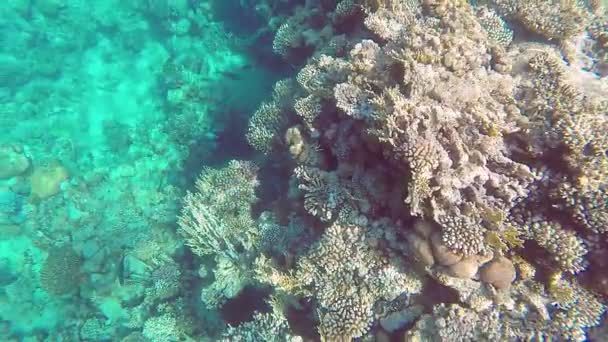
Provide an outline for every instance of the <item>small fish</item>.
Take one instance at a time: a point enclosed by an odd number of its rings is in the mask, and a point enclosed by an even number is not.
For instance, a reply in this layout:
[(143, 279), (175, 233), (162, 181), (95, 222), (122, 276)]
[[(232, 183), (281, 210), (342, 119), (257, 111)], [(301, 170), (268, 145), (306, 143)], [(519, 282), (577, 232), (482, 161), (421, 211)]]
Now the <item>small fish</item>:
[(117, 268), (117, 277), (120, 285), (124, 285), (125, 279), (126, 269), (125, 264), (126, 260), (126, 256), (125, 249), (123, 248), (120, 254), (119, 263), (118, 261)]
[(226, 77), (233, 80), (237, 80), (241, 79), (241, 76), (238, 74), (234, 72), (230, 71), (224, 71), (220, 73)]

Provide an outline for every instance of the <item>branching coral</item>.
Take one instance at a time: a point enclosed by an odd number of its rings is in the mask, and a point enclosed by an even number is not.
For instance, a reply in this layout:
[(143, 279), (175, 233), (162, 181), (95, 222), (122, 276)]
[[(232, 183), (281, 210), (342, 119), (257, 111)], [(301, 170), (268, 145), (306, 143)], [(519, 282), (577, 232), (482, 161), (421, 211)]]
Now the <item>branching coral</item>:
[(288, 117), (286, 112), (293, 104), (291, 100), (294, 93), (297, 89), (293, 80), (289, 79), (285, 79), (277, 82), (274, 87), (272, 101), (263, 103), (260, 106), (251, 117), (249, 123), (248, 132), (246, 136), (248, 143), (257, 150), (264, 153), (269, 153), (272, 149), (277, 139), (285, 128)]
[(335, 1), (310, 1), (295, 7), (293, 15), (283, 20), (275, 35), (272, 46), (275, 53), (290, 61), (299, 60), (303, 57), (307, 57), (320, 51), (336, 53), (344, 48), (347, 41), (336, 31), (343, 31), (343, 26), (348, 27), (349, 21), (360, 17), (361, 11), (358, 1), (348, 0)]
[(296, 79), (301, 87), (307, 92), (311, 94), (314, 94), (322, 98), (331, 98), (333, 87), (333, 85), (345, 77), (344, 72), (348, 65), (342, 61), (326, 55), (321, 56), (313, 59), (303, 68), (299, 72)]
[(293, 336), (289, 333), (289, 327), (285, 318), (272, 313), (256, 313), (253, 318), (253, 320), (241, 324), (235, 327), (229, 327), (222, 341), (231, 341), (254, 342), (258, 341), (281, 342), (294, 342), (301, 341), (301, 338)]
[(478, 313), (471, 309), (454, 304), (449, 306), (441, 305), (434, 307), (432, 315), (424, 315), (417, 324), (416, 328), (408, 333), (408, 337), (413, 340), (435, 340), (448, 342), (482, 340), (500, 340), (507, 339), (497, 310), (493, 310), (482, 314)]
[(491, 9), (485, 6), (481, 6), (477, 9), (477, 13), (479, 17), (479, 21), (481, 25), (488, 35), (491, 42), (500, 46), (506, 46), (510, 44), (513, 38), (513, 33), (511, 29), (509, 29), (503, 19), (499, 16)]
[(608, 128), (608, 119), (606, 105), (598, 92), (603, 90), (601, 81), (592, 78), (587, 80), (589, 85), (580, 84), (575, 78), (574, 71), (563, 64), (555, 54), (546, 51), (533, 55), (528, 62), (531, 75), (531, 83), (522, 87), (529, 99), (524, 108), (526, 114), (529, 118), (532, 137), (530, 150), (535, 154), (546, 155), (553, 159), (559, 173), (548, 181), (547, 196), (553, 200), (555, 206), (569, 213), (572, 219), (591, 232), (600, 233), (606, 232), (608, 198), (606, 194), (606, 181), (608, 177), (608, 142), (604, 133)]
[[(493, 70), (490, 62), (491, 44), (470, 8), (448, 3), (433, 9), (437, 24), (432, 24), (423, 20), (403, 20), (401, 33), (383, 47), (365, 41), (351, 51), (349, 83), (336, 85), (336, 95), (343, 94), (342, 87), (357, 87), (361, 89), (384, 89), (384, 91), (368, 92), (356, 102), (344, 96), (337, 97), (338, 107), (342, 103), (361, 103), (373, 105), (372, 115), (362, 112), (355, 118), (366, 118), (371, 127), (370, 132), (388, 147), (387, 153), (411, 171), (407, 199), (412, 214), (435, 217), (464, 215), (473, 211), (481, 216), (480, 224), (488, 229), (489, 212), (507, 212), (517, 199), (526, 195), (526, 187), (533, 179), (528, 167), (512, 159), (503, 137), (518, 130), (514, 123), (519, 112), (513, 105), (513, 79)], [(349, 113), (366, 106), (350, 106), (344, 112)], [(390, 75), (398, 75), (402, 78), (390, 79)], [(349, 95), (358, 93), (350, 90)]]
[(304, 207), (311, 215), (315, 216), (324, 221), (329, 221), (337, 216), (342, 206), (347, 199), (347, 195), (345, 191), (341, 186), (338, 179), (337, 174), (325, 171), (315, 168), (309, 168), (301, 167), (293, 171), (300, 183), (299, 189), (304, 191)]
[(250, 121), (250, 126), (247, 138), (249, 144), (258, 150), (266, 153), (270, 151), (272, 142), (276, 135), (283, 119), (281, 109), (273, 103), (263, 103), (253, 115)]
[(540, 284), (533, 282), (518, 282), (512, 292), (515, 308), (509, 309), (504, 306), (493, 307), (479, 311), (474, 309), (454, 304), (448, 306), (444, 304), (434, 305), (432, 314), (424, 315), (417, 323), (416, 327), (408, 332), (406, 336), (411, 339), (448, 341), (485, 340), (526, 340), (558, 338), (571, 341), (582, 341), (586, 340), (585, 328), (596, 326), (606, 307), (595, 296), (575, 283), (562, 281), (560, 296), (549, 295)]
[(177, 320), (175, 316), (171, 314), (163, 314), (163, 315), (152, 317), (145, 322), (143, 329), (143, 336), (150, 340), (162, 342), (166, 342), (177, 341), (180, 337), (181, 333), (179, 329)]
[(437, 221), (441, 224), (442, 230), (441, 232), (443, 244), (458, 254), (466, 256), (472, 255), (483, 254), (487, 249), (484, 243), (484, 237), (485, 229), (481, 227), (480, 222), (461, 216), (454, 217), (440, 217)]
[(254, 228), (255, 224), (250, 213), (250, 206), (256, 199), (254, 189), (257, 184), (255, 166), (247, 162), (232, 161), (225, 169), (207, 169), (202, 172), (196, 183), (196, 192), (187, 194), (184, 200), (185, 205), (179, 220), (180, 229), (186, 238), (186, 242), (197, 255), (224, 253), (233, 258), (238, 259), (238, 250), (240, 246), (250, 249), (254, 245), (257, 238)]
[(550, 323), (558, 335), (565, 339), (573, 341), (586, 341), (586, 334), (584, 329), (598, 325), (602, 316), (606, 310), (606, 306), (597, 297), (587, 290), (581, 287), (578, 283), (561, 280), (560, 283), (552, 286), (558, 286), (561, 290), (559, 296), (555, 296), (557, 291), (553, 290), (553, 296), (557, 305), (553, 315), (553, 319)]
[(574, 0), (536, 0), (532, 1), (528, 0), (493, 0), (492, 2), (506, 15), (515, 19), (528, 29), (533, 32), (541, 35), (548, 39), (563, 40), (567, 39), (583, 31), (588, 15), (585, 8), (581, 5), (580, 1)]
[(272, 47), (274, 52), (282, 56), (286, 56), (290, 48), (293, 48), (300, 44), (300, 39), (298, 31), (293, 27), (296, 26), (288, 21), (280, 26), (276, 33), (274, 38)]
[(584, 269), (586, 265), (583, 257), (587, 253), (587, 249), (582, 241), (578, 238), (574, 232), (565, 230), (556, 223), (536, 222), (531, 225), (531, 231), (533, 239), (550, 254), (553, 260), (561, 270), (572, 273), (576, 273)]
[(40, 272), (40, 281), (43, 288), (50, 293), (54, 295), (64, 295), (76, 291), (80, 283), (81, 269), (81, 260), (79, 255), (74, 251), (70, 245), (65, 245), (51, 248), (48, 256), (44, 263)]
[(596, 189), (585, 191), (564, 180), (551, 194), (554, 198), (558, 199), (563, 206), (578, 223), (593, 232), (603, 234), (608, 233), (608, 188), (601, 186)]
[(327, 340), (349, 339), (362, 336), (369, 328), (374, 319), (373, 308), (375, 301), (382, 299), (390, 301), (402, 292), (410, 294), (417, 293), (420, 289), (421, 284), (419, 280), (411, 277), (391, 264), (371, 246), (372, 242), (368, 236), (365, 228), (357, 226), (343, 226), (334, 224), (328, 228), (320, 240), (311, 251), (300, 260), (295, 276), (307, 294), (318, 300), (319, 332)]
[(215, 282), (203, 291), (203, 297), (210, 304), (217, 304), (225, 298), (230, 298), (238, 293), (247, 282), (248, 265), (247, 260), (258, 245), (259, 235), (256, 224), (251, 216), (251, 206), (256, 199), (254, 191), (257, 182), (256, 167), (249, 162), (237, 161), (232, 161), (223, 169), (205, 169), (201, 174), (196, 183), (196, 192), (187, 194), (184, 200), (185, 204), (179, 219), (180, 230), (193, 252), (199, 255), (213, 255), (217, 264), (215, 272)]

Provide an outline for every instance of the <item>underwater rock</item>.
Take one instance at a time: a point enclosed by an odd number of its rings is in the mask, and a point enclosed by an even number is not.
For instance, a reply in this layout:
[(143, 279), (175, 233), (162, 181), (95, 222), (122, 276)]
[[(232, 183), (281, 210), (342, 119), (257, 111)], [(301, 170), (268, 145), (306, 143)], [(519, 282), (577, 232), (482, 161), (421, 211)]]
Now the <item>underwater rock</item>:
[(430, 243), (425, 239), (415, 233), (410, 233), (407, 237), (410, 247), (414, 254), (415, 258), (421, 262), (426, 266), (434, 265), (435, 261)]
[(480, 273), (480, 279), (484, 282), (492, 284), (495, 287), (500, 290), (509, 288), (510, 284), (515, 280), (516, 276), (515, 268), (512, 262), (508, 259), (504, 257), (498, 257), (485, 265), (481, 268)]
[(414, 229), (415, 231), (426, 239), (429, 239), (435, 228), (432, 223), (428, 221), (418, 220), (414, 223)]
[(0, 187), (0, 224), (5, 223), (11, 223), (11, 217), (17, 212), (18, 204), (18, 199), (15, 193), (6, 188)]
[(62, 1), (52, 0), (43, 0), (41, 1), (37, 1), (36, 7), (44, 16), (53, 18), (57, 17), (60, 13), (67, 5)]
[(8, 264), (8, 260), (4, 259), (0, 260), (0, 286), (3, 287), (9, 285), (18, 279), (18, 275), (13, 272), (10, 268)]
[(6, 145), (0, 145), (0, 179), (6, 179), (21, 175), (29, 168), (30, 164), (29, 160), (22, 152), (21, 148), (16, 146)]
[(440, 264), (444, 266), (449, 266), (454, 264), (458, 262), (462, 259), (462, 256), (455, 253), (451, 251), (443, 244), (442, 240), (441, 233), (437, 231), (431, 235), (431, 244), (435, 260)]
[(61, 189), (60, 188), (61, 183), (69, 178), (69, 173), (60, 163), (56, 162), (48, 165), (35, 168), (30, 178), (31, 186), (31, 194), (38, 199), (46, 199), (59, 193)]
[(413, 305), (415, 306), (408, 307), (400, 311), (394, 312), (384, 317), (379, 320), (381, 327), (386, 331), (391, 333), (397, 331), (418, 318), (422, 315), (424, 308), (420, 305)]
[(378, 329), (378, 330), (374, 335), (374, 341), (379, 342), (389, 342), (390, 340), (390, 336), (382, 329)]
[(18, 237), (22, 232), (21, 226), (18, 224), (7, 224), (0, 222), (0, 241), (4, 240), (8, 240), (12, 238)]
[(447, 274), (453, 277), (464, 279), (469, 279), (473, 277), (477, 272), (479, 268), (479, 263), (476, 256), (471, 256), (473, 257), (468, 257), (454, 264), (449, 266), (446, 270)]
[(15, 86), (21, 85), (27, 82), (32, 74), (28, 69), (30, 68), (24, 68), (19, 59), (14, 57), (6, 54), (0, 54), (0, 84), (7, 85), (9, 84)]

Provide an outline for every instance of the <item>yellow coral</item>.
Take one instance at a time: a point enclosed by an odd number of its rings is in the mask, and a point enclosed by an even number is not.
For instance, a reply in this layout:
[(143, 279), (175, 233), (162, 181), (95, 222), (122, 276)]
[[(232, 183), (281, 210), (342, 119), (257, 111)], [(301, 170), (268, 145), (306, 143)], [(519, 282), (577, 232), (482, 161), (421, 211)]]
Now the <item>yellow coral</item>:
[(536, 271), (535, 267), (530, 263), (526, 260), (521, 257), (521, 256), (516, 255), (512, 257), (512, 261), (513, 263), (516, 267), (518, 275), (521, 280), (528, 280), (534, 278)]

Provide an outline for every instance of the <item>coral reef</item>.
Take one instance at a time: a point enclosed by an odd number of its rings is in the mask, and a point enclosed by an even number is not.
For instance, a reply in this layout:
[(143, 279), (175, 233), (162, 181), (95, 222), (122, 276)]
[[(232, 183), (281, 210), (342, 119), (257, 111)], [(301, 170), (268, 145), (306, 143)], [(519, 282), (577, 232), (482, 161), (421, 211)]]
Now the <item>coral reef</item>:
[(608, 12), (600, 0), (249, 0), (68, 2), (11, 0), (0, 9), (0, 24), (7, 33), (0, 38), (0, 126), (11, 128), (0, 136), (0, 335), (1, 341), (460, 341), (605, 340), (608, 252)]
[[(605, 77), (590, 72), (592, 64), (575, 64), (577, 56), (591, 53), (573, 42), (582, 35), (598, 44), (601, 12), (597, 4), (572, 1), (449, 1), (384, 1), (350, 2), (340, 1), (327, 17), (346, 18), (351, 28), (343, 49), (336, 51), (304, 41), (306, 30), (296, 31), (305, 21), (299, 12), (285, 22), (275, 37), (275, 51), (290, 60), (294, 52), (304, 47), (315, 50), (297, 73), (290, 110), (284, 110), (267, 137), (276, 142), (284, 136), (284, 145), (276, 144), (271, 154), (287, 151), (292, 160), (284, 166), (292, 172), (288, 199), (314, 220), (313, 229), (321, 235), (310, 250), (299, 252), (296, 263), (262, 255), (256, 261), (256, 278), (273, 286), (281, 298), (313, 298), (315, 324), (322, 340), (346, 340), (385, 332), (373, 322), (387, 322), (421, 305), (433, 313), (403, 320), (417, 322), (404, 338), (408, 339), (452, 341), (485, 339), (504, 340), (538, 337), (583, 340), (587, 329), (597, 325), (605, 310), (604, 299), (589, 283), (604, 264), (598, 261), (606, 247), (606, 151), (605, 134), (608, 115), (605, 99), (608, 90)], [(458, 303), (414, 295), (429, 286), (423, 281), (414, 286), (384, 288), (382, 278), (390, 273), (393, 283), (431, 277), (442, 287), (455, 291)], [(581, 321), (573, 320), (566, 308), (580, 315)], [(249, 127), (260, 126), (254, 115)], [(547, 41), (538, 43), (533, 33)], [(421, 269), (407, 266), (417, 262)]]

